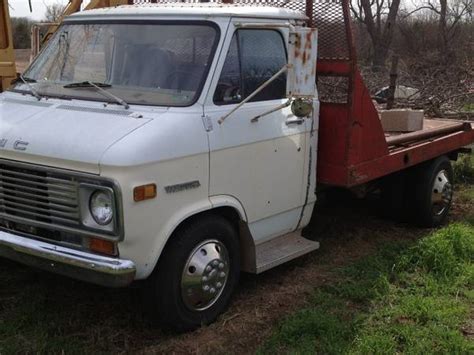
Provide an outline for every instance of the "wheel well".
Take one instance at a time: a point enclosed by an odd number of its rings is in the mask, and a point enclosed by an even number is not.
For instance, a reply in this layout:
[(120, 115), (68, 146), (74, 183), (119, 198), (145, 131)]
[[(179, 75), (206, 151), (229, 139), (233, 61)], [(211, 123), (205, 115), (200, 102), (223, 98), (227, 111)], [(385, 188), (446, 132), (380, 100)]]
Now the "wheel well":
[(218, 207), (213, 209), (200, 212), (187, 218), (180, 223), (176, 230), (185, 226), (189, 223), (204, 216), (211, 215), (215, 215), (222, 216), (232, 224), (238, 233), (239, 223), (241, 220), (240, 216), (237, 210), (231, 207), (223, 207)]
[(419, 163), (402, 170), (397, 171), (382, 177), (377, 180), (379, 187), (388, 181), (395, 179), (399, 179), (404, 176), (410, 175), (415, 173), (421, 169), (423, 169), (432, 164), (438, 159), (442, 157), (446, 157), (451, 161), (456, 161), (458, 158), (459, 151), (454, 151), (449, 153), (443, 154), (436, 157)]
[(162, 252), (163, 253), (175, 234), (179, 231), (184, 228), (191, 223), (205, 216), (213, 215), (217, 215), (222, 217), (229, 221), (235, 229), (241, 240), (242, 237), (240, 231), (239, 224), (242, 219), (241, 218), (237, 210), (232, 207), (223, 206), (225, 207), (218, 207), (213, 209), (200, 212), (188, 217), (179, 223), (179, 224), (174, 230), (166, 242)]
[(248, 271), (252, 269), (250, 265), (254, 265), (255, 261), (255, 248), (254, 241), (251, 235), (251, 233), (245, 221), (241, 217), (239, 213), (235, 208), (227, 206), (223, 206), (197, 213), (194, 215), (188, 217), (179, 224), (171, 234), (164, 246), (158, 259), (158, 263), (160, 262), (161, 256), (165, 253), (167, 248), (173, 240), (174, 235), (189, 224), (196, 220), (205, 216), (214, 215), (221, 216), (231, 223), (238, 235), (240, 247), (240, 254), (241, 270)]
[(448, 158), (452, 161), (457, 161), (459, 157), (459, 153), (461, 152), (458, 151), (455, 151), (451, 152), (447, 154)]

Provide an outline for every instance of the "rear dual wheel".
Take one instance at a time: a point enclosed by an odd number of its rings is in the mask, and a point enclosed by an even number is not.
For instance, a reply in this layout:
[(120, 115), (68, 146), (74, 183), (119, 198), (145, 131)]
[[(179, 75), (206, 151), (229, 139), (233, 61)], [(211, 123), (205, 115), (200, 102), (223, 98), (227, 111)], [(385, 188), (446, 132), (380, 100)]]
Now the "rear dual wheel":
[(454, 191), (454, 175), (452, 166), (448, 157), (442, 156), (432, 161), (417, 172), (414, 178), (414, 191), (413, 195), (408, 197), (412, 205), (411, 209), (416, 224), (425, 227), (435, 227), (444, 223), (450, 210), (452, 203)]
[(451, 207), (453, 198), (453, 169), (449, 158), (444, 155), (431, 161), (403, 172), (398, 173), (386, 178), (382, 186), (382, 198), (384, 205), (385, 215), (397, 220), (408, 221), (422, 227), (435, 227), (444, 223), (447, 217)]

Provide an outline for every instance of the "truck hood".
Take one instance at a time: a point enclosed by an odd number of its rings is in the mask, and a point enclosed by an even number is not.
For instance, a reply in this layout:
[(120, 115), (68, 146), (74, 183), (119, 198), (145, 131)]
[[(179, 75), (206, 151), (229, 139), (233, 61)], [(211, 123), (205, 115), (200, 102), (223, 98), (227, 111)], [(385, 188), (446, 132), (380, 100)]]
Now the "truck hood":
[(5, 94), (0, 97), (0, 158), (12, 159), (26, 161), (32, 161), (46, 165), (52, 163), (57, 166), (74, 170), (79, 166), (92, 173), (99, 173), (99, 166), (100, 158), (109, 147), (133, 131), (149, 122), (150, 118), (144, 118), (142, 114), (120, 108), (105, 108), (103, 104), (95, 103), (75, 102), (58, 100), (38, 101), (33, 98), (20, 97)]

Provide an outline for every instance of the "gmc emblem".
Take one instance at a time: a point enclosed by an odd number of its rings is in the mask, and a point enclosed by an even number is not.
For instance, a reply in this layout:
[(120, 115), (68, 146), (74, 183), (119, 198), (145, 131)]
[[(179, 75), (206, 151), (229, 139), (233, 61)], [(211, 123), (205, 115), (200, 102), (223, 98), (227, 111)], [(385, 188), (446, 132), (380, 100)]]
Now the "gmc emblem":
[[(24, 141), (20, 140), (16, 140), (13, 144), (13, 149), (15, 150), (24, 151), (26, 150), (28, 145), (29, 145), (29, 142)], [(0, 148), (4, 148), (7, 146), (8, 140), (9, 139), (0, 139)]]

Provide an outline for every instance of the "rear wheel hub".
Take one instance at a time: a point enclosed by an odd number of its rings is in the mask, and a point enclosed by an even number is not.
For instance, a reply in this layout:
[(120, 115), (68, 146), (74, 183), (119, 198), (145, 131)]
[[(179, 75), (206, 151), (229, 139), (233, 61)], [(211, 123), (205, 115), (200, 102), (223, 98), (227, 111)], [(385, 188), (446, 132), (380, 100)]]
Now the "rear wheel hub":
[(435, 178), (432, 191), (432, 209), (434, 214), (438, 216), (442, 214), (450, 206), (453, 196), (453, 188), (451, 183), (449, 180), (449, 176), (446, 170), (441, 170)]

